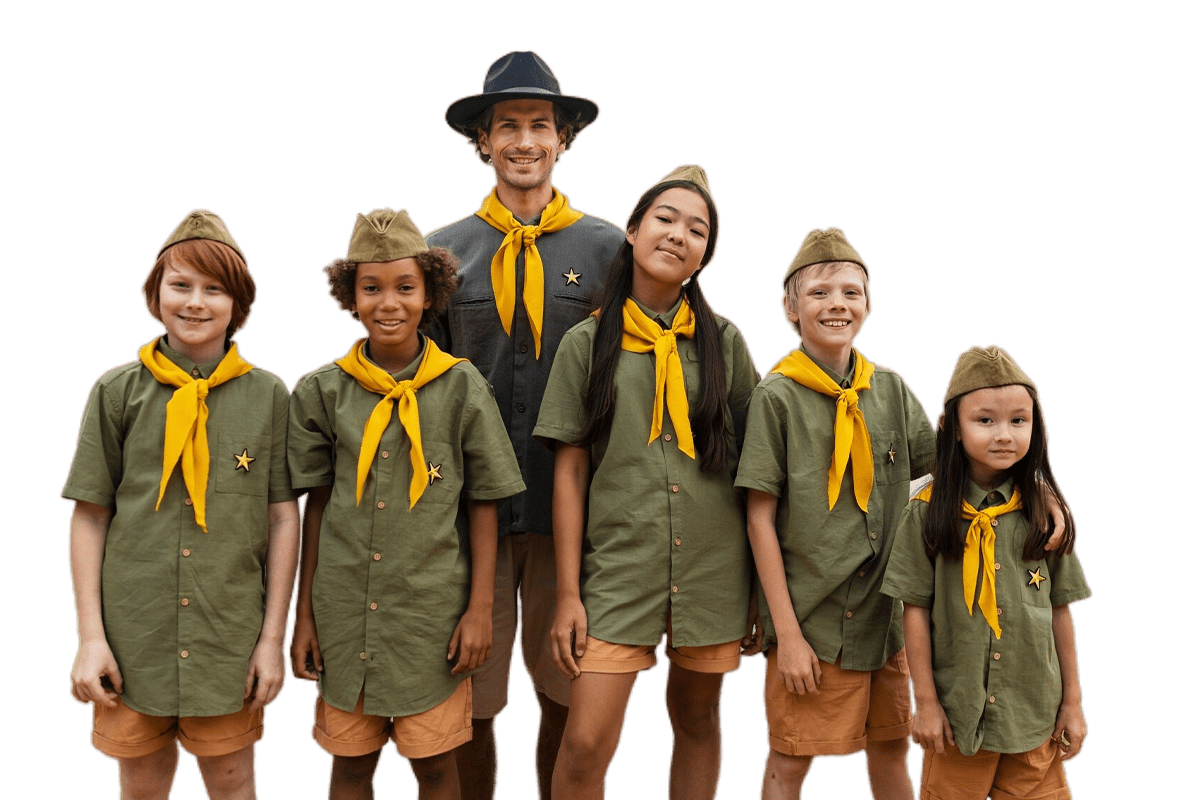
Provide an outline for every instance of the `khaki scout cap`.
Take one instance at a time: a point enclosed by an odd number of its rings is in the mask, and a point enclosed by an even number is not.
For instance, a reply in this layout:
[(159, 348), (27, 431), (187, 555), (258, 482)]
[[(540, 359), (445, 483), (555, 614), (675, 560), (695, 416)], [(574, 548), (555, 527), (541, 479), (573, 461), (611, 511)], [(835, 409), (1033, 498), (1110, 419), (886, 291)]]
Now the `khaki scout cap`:
[(359, 214), (351, 238), (347, 260), (357, 263), (386, 262), (417, 256), (430, 250), (424, 239), (404, 209), (398, 212), (387, 209), (377, 209), (366, 215)]
[(978, 389), (999, 387), (1009, 385), (1024, 385), (1036, 396), (1036, 387), (1011, 357), (1001, 348), (992, 346), (987, 348), (973, 347), (959, 357), (945, 397), (945, 402)]
[(711, 198), (707, 177), (703, 168), (697, 165), (683, 165), (674, 170), (658, 182), (657, 186), (673, 181), (685, 181), (693, 184)]
[(187, 240), (204, 239), (215, 241), (226, 245), (232, 249), (245, 261), (245, 257), (227, 229), (220, 217), (213, 213), (205, 210), (194, 210), (179, 225), (167, 240), (160, 250), (158, 256), (171, 246)]
[(847, 241), (843, 232), (837, 228), (830, 228), (825, 230), (814, 229), (806, 236), (798, 253), (789, 267), (783, 281), (785, 286), (793, 275), (802, 268), (815, 264), (830, 262), (850, 262), (858, 264), (866, 273), (867, 267), (857, 252)]

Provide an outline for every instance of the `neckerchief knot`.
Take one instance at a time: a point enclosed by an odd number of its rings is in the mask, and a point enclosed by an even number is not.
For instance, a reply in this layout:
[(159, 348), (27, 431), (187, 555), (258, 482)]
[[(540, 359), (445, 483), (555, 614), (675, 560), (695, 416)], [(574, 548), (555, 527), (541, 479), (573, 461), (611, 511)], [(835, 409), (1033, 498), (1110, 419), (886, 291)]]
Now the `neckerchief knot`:
[(676, 337), (692, 338), (695, 333), (695, 316), (686, 299), (683, 299), (670, 328), (666, 330), (644, 313), (632, 298), (627, 298), (623, 308), (623, 326), (622, 349), (631, 352), (655, 354), (655, 396), (653, 402), (651, 427), (647, 444), (658, 438), (662, 430), (663, 411), (665, 406), (676, 432), (679, 449), (695, 460), (694, 443), (690, 423), (686, 389)]

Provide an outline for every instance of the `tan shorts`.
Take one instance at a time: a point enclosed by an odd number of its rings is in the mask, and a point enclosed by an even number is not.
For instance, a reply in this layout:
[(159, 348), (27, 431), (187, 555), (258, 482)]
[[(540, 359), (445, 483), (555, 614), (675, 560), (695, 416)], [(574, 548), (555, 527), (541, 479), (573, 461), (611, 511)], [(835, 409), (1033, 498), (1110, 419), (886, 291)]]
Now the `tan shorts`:
[(821, 663), (821, 678), (818, 694), (797, 694), (786, 690), (777, 668), (777, 649), (768, 652), (766, 679), (766, 705), (771, 749), (793, 756), (831, 755), (851, 753), (863, 749), (868, 741), (883, 741), (903, 738), (909, 736), (912, 720), (909, 689), (909, 673), (905, 650), (901, 650), (875, 671), (842, 670), (839, 659), (835, 664)]
[(984, 800), (989, 794), (995, 800), (1069, 800), (1070, 796), (1057, 742), (1048, 740), (1040, 746), (1024, 753), (1004, 754), (981, 750), (971, 757), (964, 756), (952, 745), (941, 755), (927, 749), (924, 754), (920, 797), (924, 800)]
[(493, 638), (491, 655), (480, 669), (473, 674), (474, 716), (479, 719), (494, 718), (506, 705), (512, 653), (516, 638), (519, 597), (522, 655), (536, 691), (562, 706), (568, 705), (570, 680), (555, 666), (550, 645), (550, 631), (554, 616), (556, 600), (556, 567), (552, 537), (525, 533), (501, 537), (498, 542), (493, 611)]
[(425, 758), (449, 751), (472, 739), (472, 700), (471, 677), (462, 681), (451, 696), (433, 708), (413, 715), (396, 717), (363, 714), (364, 697), (361, 693), (354, 712), (347, 712), (326, 704), (320, 696), (317, 701), (313, 736), (320, 746), (335, 756), (356, 757), (378, 751), (391, 737), (401, 755), (407, 758)]
[[(588, 635), (584, 656), (576, 660), (581, 672), (616, 674), (634, 673), (654, 666), (656, 662), (656, 645), (632, 645), (611, 643)], [(705, 646), (674, 648), (668, 644), (666, 651), (668, 659), (682, 668), (698, 673), (729, 673), (740, 665), (741, 644), (739, 639), (735, 641)], [(670, 625), (666, 639), (670, 642)]]
[(151, 716), (134, 710), (119, 698), (115, 710), (94, 703), (94, 726), (92, 739), (95, 747), (105, 754), (118, 758), (138, 758), (157, 752), (177, 739), (188, 752), (201, 757), (223, 756), (236, 752), (260, 739), (263, 732), (263, 710), (250, 711), (248, 705), (233, 714), (208, 717)]

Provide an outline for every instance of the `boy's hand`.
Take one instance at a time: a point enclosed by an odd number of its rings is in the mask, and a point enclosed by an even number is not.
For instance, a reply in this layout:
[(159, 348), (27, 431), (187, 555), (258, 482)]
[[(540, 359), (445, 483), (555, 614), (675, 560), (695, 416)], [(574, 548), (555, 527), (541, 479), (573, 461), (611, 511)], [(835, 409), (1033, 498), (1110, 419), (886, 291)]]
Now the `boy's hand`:
[[(72, 695), (82, 703), (93, 702), (109, 708), (116, 708), (118, 695), (123, 692), (123, 680), (111, 649), (106, 640), (81, 641), (71, 673), (72, 687)], [(107, 678), (112, 690), (103, 684), (103, 678)]]
[(323, 670), (323, 663), (316, 632), (315, 621), (310, 614), (297, 613), (293, 639), (290, 651), (293, 673), (298, 678), (316, 681)]
[(490, 608), (468, 606), (467, 610), (459, 621), (454, 630), (448, 648), (447, 660), (453, 660), (457, 652), (458, 659), (450, 674), (459, 674), (476, 669), (482, 665), (490, 655), (492, 642), (492, 616)]
[(752, 588), (750, 600), (745, 633), (741, 640), (741, 655), (753, 655), (761, 652), (764, 640), (764, 632), (762, 627), (758, 601), (757, 591)]
[(1058, 743), (1064, 761), (1072, 758), (1080, 752), (1087, 730), (1080, 704), (1064, 704), (1059, 709), (1052, 738)]
[(802, 633), (797, 632), (790, 635), (779, 635), (777, 645), (777, 668), (779, 675), (788, 691), (799, 694), (818, 694), (821, 677), (820, 661)]
[(926, 703), (917, 702), (912, 725), (912, 738), (914, 742), (927, 750), (932, 749), (939, 754), (944, 754), (948, 746), (954, 745), (953, 733), (943, 708), (937, 701)]
[(249, 661), (243, 701), (251, 701), (250, 710), (256, 711), (272, 701), (278, 694), (284, 681), (285, 669), (281, 643), (276, 643), (260, 640), (255, 646)]
[(551, 630), (551, 645), (554, 662), (563, 673), (571, 678), (576, 678), (581, 674), (575, 660), (585, 654), (588, 622), (586, 612), (580, 599), (576, 597), (568, 600), (558, 600)]

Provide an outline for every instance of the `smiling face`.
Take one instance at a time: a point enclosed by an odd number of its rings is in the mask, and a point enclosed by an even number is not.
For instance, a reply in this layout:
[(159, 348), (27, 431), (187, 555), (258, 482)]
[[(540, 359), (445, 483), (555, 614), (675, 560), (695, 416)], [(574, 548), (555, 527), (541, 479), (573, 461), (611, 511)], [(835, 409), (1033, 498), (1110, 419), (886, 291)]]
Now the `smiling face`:
[(789, 291), (785, 303), (788, 319), (799, 328), (804, 347), (813, 358), (835, 372), (842, 373), (847, 369), (853, 341), (868, 313), (865, 275), (861, 267), (853, 262), (832, 262), (811, 265), (802, 269), (795, 277), (794, 291)]
[(426, 298), (424, 274), (417, 259), (412, 257), (386, 262), (367, 262), (358, 264), (355, 277), (355, 300), (352, 311), (358, 315), (368, 334), (370, 357), (381, 367), (391, 373), (398, 372), (412, 362), (419, 352), (418, 328), (424, 310), (429, 307), (430, 301)]
[(1034, 402), (1029, 390), (1024, 385), (1008, 385), (999, 387), (979, 389), (962, 396), (958, 406), (959, 438), (968, 461), (972, 479), (983, 488), (992, 489), (1004, 481), (1008, 470), (1028, 453), (1033, 430)]
[(659, 312), (668, 311), (678, 298), (683, 283), (699, 269), (709, 241), (710, 221), (707, 203), (698, 192), (682, 187), (674, 187), (664, 191), (652, 200), (649, 207), (636, 227), (627, 232), (626, 238), (632, 249), (633, 259), (632, 294), (645, 305)]
[(490, 130), (480, 132), (478, 142), (480, 151), (491, 158), (496, 174), (498, 186), (522, 191), (549, 188), (552, 169), (558, 156), (565, 148), (565, 133), (556, 129), (554, 106), (550, 100), (519, 99), (499, 102), (493, 106)]
[(234, 306), (233, 298), (221, 282), (199, 271), (183, 260), (172, 258), (167, 261), (158, 290), (157, 315), (167, 328), (167, 345), (197, 364), (213, 363), (223, 357), (225, 339), (232, 317)]

